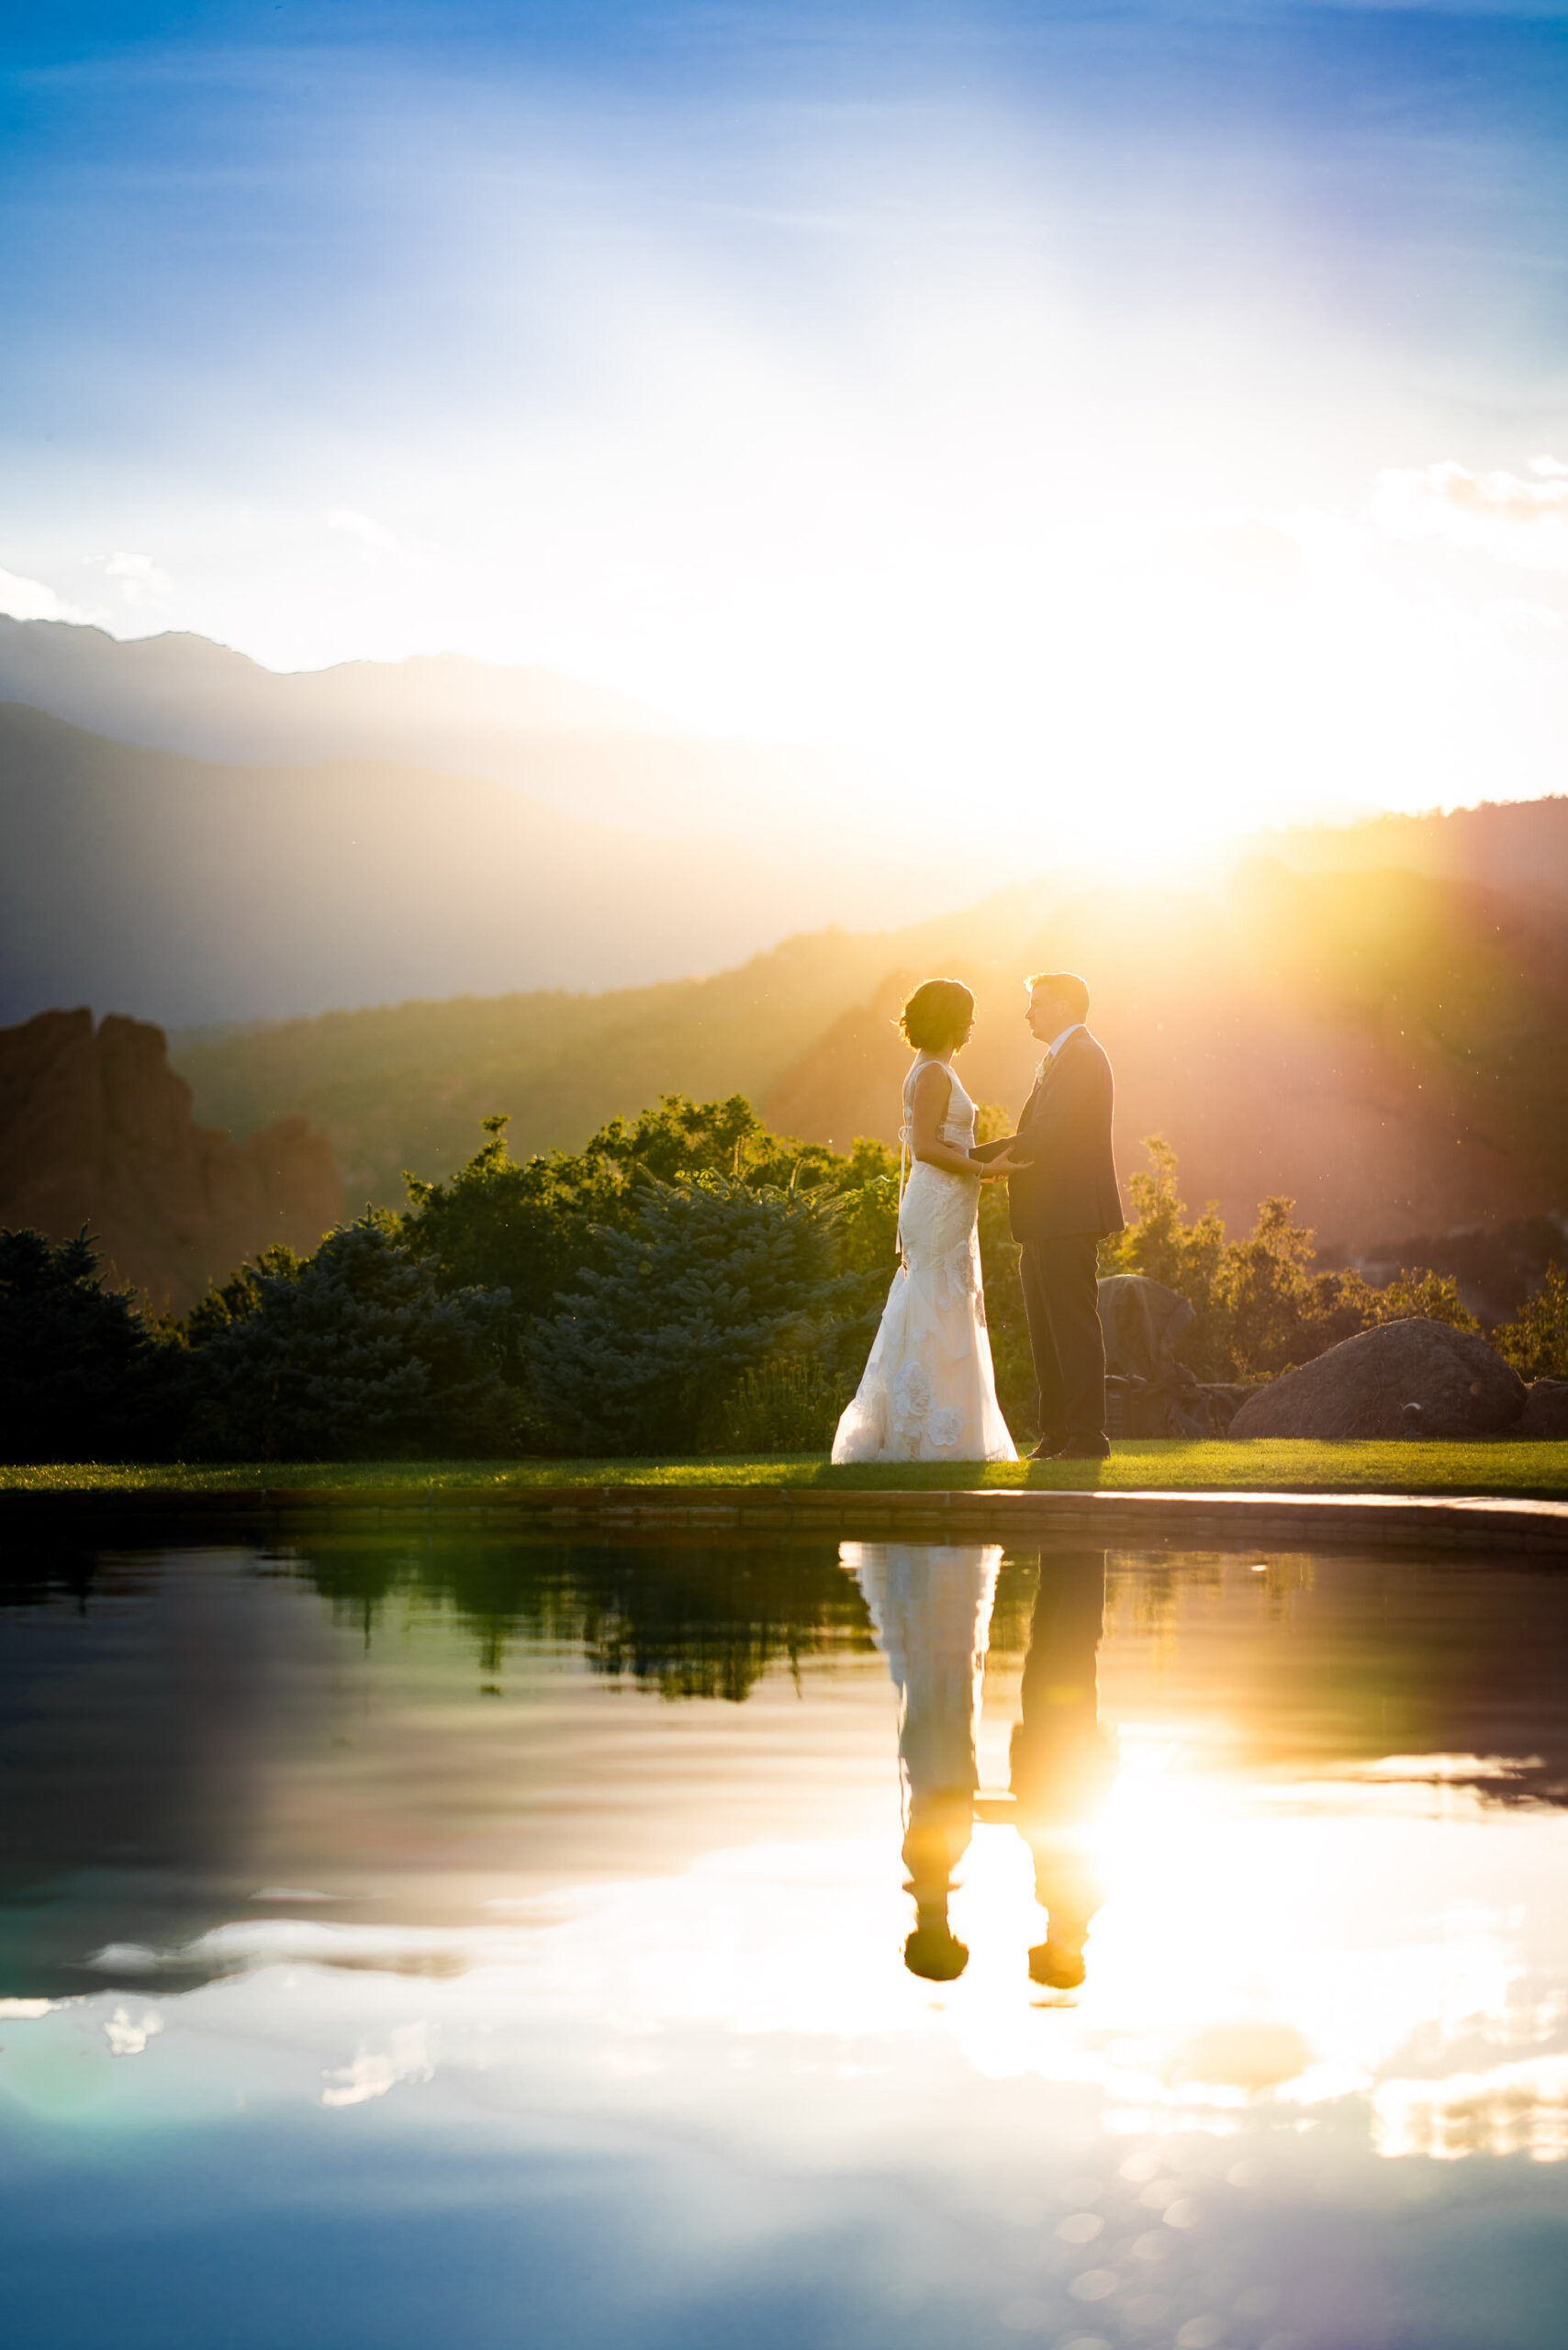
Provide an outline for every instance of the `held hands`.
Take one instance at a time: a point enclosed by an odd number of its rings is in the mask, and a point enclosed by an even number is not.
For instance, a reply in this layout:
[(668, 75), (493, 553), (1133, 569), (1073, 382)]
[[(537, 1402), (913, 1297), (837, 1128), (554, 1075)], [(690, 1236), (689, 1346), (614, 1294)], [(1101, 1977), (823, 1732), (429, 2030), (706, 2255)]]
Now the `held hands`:
[(1009, 1153), (1005, 1153), (976, 1166), (982, 1181), (1006, 1178), (1022, 1170), (1025, 1163), (1015, 1158)]

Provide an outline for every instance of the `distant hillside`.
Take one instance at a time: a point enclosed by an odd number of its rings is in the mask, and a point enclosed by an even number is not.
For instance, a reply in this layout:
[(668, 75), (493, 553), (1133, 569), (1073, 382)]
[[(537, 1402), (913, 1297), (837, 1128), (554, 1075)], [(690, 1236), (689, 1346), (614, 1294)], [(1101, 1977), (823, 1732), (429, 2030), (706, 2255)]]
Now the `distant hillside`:
[(704, 771), (705, 755), (719, 749), (620, 698), (542, 669), (494, 666), (453, 654), (396, 663), (353, 662), (317, 671), (276, 673), (239, 652), (188, 632), (120, 641), (100, 630), (66, 622), (19, 621), (0, 615), (0, 699), (17, 700), (112, 739), (224, 763), (292, 765), (341, 759), (390, 761), (502, 782), (548, 804), (600, 821), (676, 831), (707, 824), (718, 779)]
[[(211, 639), (183, 632), (121, 640), (95, 626), (0, 616), (0, 698), (20, 699), (91, 728), (151, 747), (176, 748), (219, 759), (270, 757), (279, 762), (365, 753), (364, 729), (403, 727), (420, 726), (488, 728), (517, 739), (607, 733), (676, 737), (681, 729), (618, 695), (538, 667), (493, 666), (456, 654), (419, 656), (398, 663), (349, 662), (320, 670), (279, 673)], [(387, 733), (378, 748), (386, 756), (397, 747)]]
[(861, 1002), (909, 944), (885, 936), (828, 932), (796, 939), (718, 978), (589, 996), (546, 992), (419, 1002), (175, 1039), (175, 1062), (193, 1085), (202, 1115), (241, 1133), (272, 1117), (274, 1102), (291, 1102), (333, 1139), (350, 1198), (401, 1203), (403, 1168), (429, 1176), (448, 1173), (478, 1146), (480, 1118), (498, 1109), (511, 1115), (510, 1143), (517, 1156), (579, 1143), (611, 1116), (635, 1111), (666, 1090), (709, 1099), (741, 1092), (757, 1102), (847, 1005)]
[[(1561, 1082), (1568, 1023), (1568, 930), (1533, 902), (1467, 884), (1394, 872), (1303, 874), (1260, 862), (1215, 894), (1094, 890), (1069, 900), (1036, 931), (1032, 953), (1014, 961), (1081, 970), (1095, 990), (1092, 1022), (1117, 1069), (1120, 1155), (1124, 1170), (1137, 1163), (1137, 1138), (1159, 1131), (1176, 1146), (1190, 1204), (1217, 1198), (1230, 1224), (1247, 1223), (1260, 1196), (1290, 1193), (1325, 1240), (1359, 1248), (1394, 1237), (1568, 1210), (1568, 1098)], [(890, 1134), (905, 1057), (889, 1024), (913, 961), (905, 956), (879, 990), (810, 1046), (764, 1097), (770, 1123), (809, 1137), (857, 1125)], [(1016, 1103), (1029, 1081), (1031, 1049), (1017, 1029), (1019, 997), (1012, 973), (999, 982), (992, 957), (954, 955), (953, 970), (976, 987), (980, 1021), (963, 1070), (971, 1093)]]
[[(122, 642), (94, 627), (0, 617), (0, 701), (13, 700), (118, 742), (213, 762), (274, 767), (350, 761), (396, 765), (501, 785), (560, 816), (662, 839), (720, 843), (781, 864), (790, 900), (744, 901), (726, 955), (748, 954), (795, 929), (834, 921), (874, 926), (991, 885), (1004, 861), (993, 842), (957, 837), (928, 856), (915, 844), (890, 842), (881, 825), (856, 838), (847, 818), (859, 794), (840, 756), (702, 736), (610, 693), (543, 669), (486, 663), (453, 654), (282, 674), (197, 635), (171, 633)], [(833, 856), (810, 854), (810, 842), (831, 830)], [(624, 966), (593, 973), (601, 987), (627, 974)], [(553, 983), (575, 984), (575, 968), (548, 972)], [(702, 851), (698, 883), (707, 878), (712, 859)], [(445, 993), (461, 982), (451, 977), (432, 982)], [(712, 967), (707, 955), (682, 968)], [(498, 984), (526, 984), (522, 971)], [(362, 989), (342, 1000), (372, 1001)]]
[(1473, 882), (1561, 904), (1568, 901), (1568, 797), (1555, 796), (1536, 800), (1488, 803), (1468, 809), (1412, 815), (1386, 813), (1353, 825), (1307, 827), (1254, 836), (1244, 854), (1275, 857), (1297, 870), (1317, 872), (1400, 869), (1434, 878)]
[(509, 1110), (519, 1151), (578, 1143), (609, 1115), (633, 1111), (663, 1091), (747, 1094), (779, 1129), (844, 1143), (861, 1131), (894, 1136), (905, 1054), (890, 1023), (909, 982), (945, 970), (975, 987), (980, 1017), (964, 1075), (978, 1096), (1015, 1106), (1028, 1091), (1035, 1052), (1022, 1020), (1022, 975), (1042, 966), (1081, 969), (1094, 990), (1093, 1022), (1118, 1069), (1118, 1135), (1124, 1173), (1138, 1163), (1138, 1138), (1159, 1130), (1177, 1147), (1189, 1203), (1216, 1198), (1232, 1225), (1249, 1224), (1260, 1196), (1290, 1192), (1326, 1241), (1362, 1248), (1401, 1235), (1560, 1213), (1568, 1206), (1568, 1102), (1560, 1080), (1568, 1020), (1568, 931), (1532, 897), (1403, 872), (1302, 873), (1260, 860), (1213, 892), (1080, 887), (1058, 897), (1028, 886), (899, 934), (804, 937), (708, 981), (608, 995), (412, 1004), (180, 1044), (202, 1115), (239, 1130), (292, 1109), (331, 1135), (353, 1196), (398, 1197), (398, 1169), (443, 1174), (472, 1149), (485, 1112)]
[(0, 704), (0, 1022), (81, 1001), (181, 1024), (534, 986), (602, 987), (725, 967), (798, 926), (812, 884), (797, 865), (716, 842), (680, 842), (594, 825), (537, 804), (501, 784), (398, 765), (341, 760), (308, 767), (224, 766), (108, 742), (18, 704)]

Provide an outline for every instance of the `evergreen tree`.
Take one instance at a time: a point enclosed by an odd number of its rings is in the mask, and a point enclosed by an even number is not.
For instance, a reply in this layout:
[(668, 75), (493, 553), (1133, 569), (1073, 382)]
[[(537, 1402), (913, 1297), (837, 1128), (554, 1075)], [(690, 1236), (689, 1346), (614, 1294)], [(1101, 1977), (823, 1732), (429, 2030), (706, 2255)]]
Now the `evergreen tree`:
[(17, 1461), (131, 1459), (158, 1449), (173, 1407), (173, 1368), (177, 1352), (146, 1319), (130, 1290), (105, 1289), (95, 1246), (85, 1231), (57, 1244), (33, 1229), (0, 1230), (0, 1436), (6, 1460)]
[(752, 1187), (733, 1176), (710, 1175), (682, 1187), (643, 1177), (636, 1188), (630, 1230), (602, 1230), (603, 1270), (585, 1269), (555, 1314), (533, 1326), (529, 1341), (532, 1393), (556, 1440), (574, 1449), (611, 1453), (690, 1450), (711, 1438), (721, 1403), (751, 1367), (771, 1358), (814, 1353), (831, 1363), (844, 1351), (866, 1283), (858, 1271), (834, 1271), (838, 1203), (828, 1191)]
[(502, 1451), (514, 1441), (518, 1407), (498, 1367), (501, 1330), (510, 1304), (505, 1292), (467, 1288), (442, 1293), (432, 1263), (408, 1247), (397, 1217), (373, 1211), (329, 1235), (312, 1258), (303, 1261), (273, 1252), (241, 1273), (192, 1317), (199, 1398), (191, 1432), (195, 1449), (216, 1457), (303, 1460), (404, 1455), (462, 1456)]

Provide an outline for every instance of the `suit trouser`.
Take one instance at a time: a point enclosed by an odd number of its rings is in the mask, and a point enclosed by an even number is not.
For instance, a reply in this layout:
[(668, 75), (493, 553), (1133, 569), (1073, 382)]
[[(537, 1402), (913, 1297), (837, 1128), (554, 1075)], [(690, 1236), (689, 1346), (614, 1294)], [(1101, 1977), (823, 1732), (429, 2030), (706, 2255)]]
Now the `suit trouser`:
[(1104, 1348), (1097, 1299), (1097, 1238), (1092, 1235), (1074, 1235), (1021, 1245), (1019, 1268), (1037, 1386), (1037, 1424), (1041, 1438), (1097, 1448), (1104, 1446)]

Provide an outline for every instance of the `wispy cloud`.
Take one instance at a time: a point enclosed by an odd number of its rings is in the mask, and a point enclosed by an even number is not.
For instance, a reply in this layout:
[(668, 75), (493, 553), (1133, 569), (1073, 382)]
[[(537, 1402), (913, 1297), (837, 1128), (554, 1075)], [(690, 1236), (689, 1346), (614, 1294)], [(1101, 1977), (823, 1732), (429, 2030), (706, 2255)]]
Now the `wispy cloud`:
[(82, 621), (90, 616), (64, 599), (45, 583), (0, 568), (0, 612), (18, 620), (43, 620)]
[(174, 583), (170, 576), (149, 554), (126, 550), (117, 550), (102, 562), (105, 576), (117, 583), (125, 604), (134, 609), (149, 599), (161, 599), (173, 594)]
[(1451, 460), (1417, 470), (1386, 469), (1379, 476), (1370, 511), (1376, 528), (1395, 537), (1439, 538), (1504, 563), (1543, 571), (1568, 571), (1568, 466), (1548, 456), (1531, 461), (1532, 479), (1506, 471), (1476, 473)]
[(1568, 465), (1555, 449), (1565, 339), (1556, 263), (1568, 190), (1544, 34), (1516, 22), (1270, 6), (1051, 11), (1014, 0), (913, 12), (878, 6), (500, 12), (400, 0), (394, 11), (329, 11), (306, 56), (281, 30), (236, 46), (187, 28), (82, 61), (35, 10), (38, 69), (18, 99), (25, 151), (0, 191), (0, 291), (17, 392), (2, 428), (14, 609), (67, 617), (62, 589), (100, 593), (122, 627), (190, 627), (288, 668), (447, 647), (558, 668), (715, 732), (850, 743), (889, 777), (876, 821), (944, 827), (957, 775), (1002, 818), (1060, 828), (1080, 803), (1193, 813), (1336, 790), (1421, 805), (1558, 775), (1568, 683), (1554, 612), (1568, 577)]
[(383, 552), (396, 552), (401, 543), (394, 532), (363, 513), (344, 507), (336, 507), (328, 510), (323, 519), (327, 528), (334, 532), (358, 540), (367, 547)]

